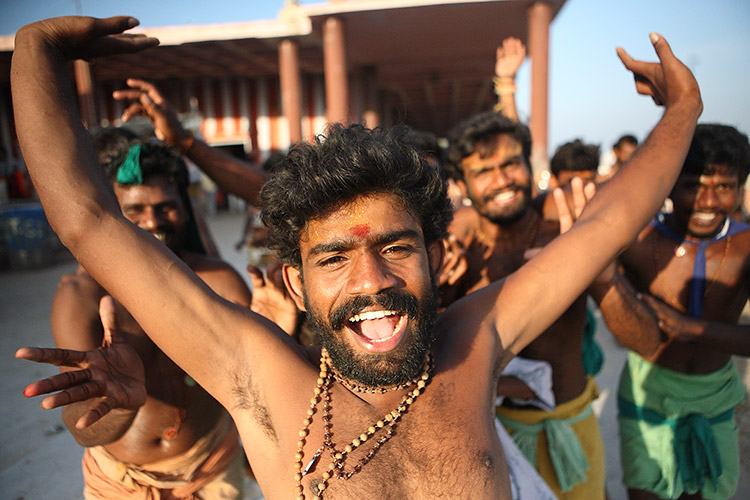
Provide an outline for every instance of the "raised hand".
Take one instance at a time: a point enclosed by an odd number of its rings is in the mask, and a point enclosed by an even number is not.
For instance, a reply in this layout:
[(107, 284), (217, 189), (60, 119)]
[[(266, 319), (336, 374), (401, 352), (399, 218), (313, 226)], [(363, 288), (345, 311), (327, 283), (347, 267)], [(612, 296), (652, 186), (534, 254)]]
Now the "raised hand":
[(502, 46), (497, 48), (496, 57), (495, 75), (500, 78), (507, 77), (511, 78), (515, 77), (517, 70), (523, 62), (526, 56), (526, 48), (518, 38), (510, 37), (503, 40)]
[(282, 265), (274, 262), (268, 265), (267, 273), (252, 265), (247, 266), (253, 288), (253, 295), (251, 305), (251, 310), (274, 322), (289, 335), (295, 335), (300, 313), (294, 301), (288, 292), (283, 281)]
[(468, 268), (468, 264), (466, 259), (464, 247), (455, 235), (450, 234), (445, 238), (443, 238), (443, 243), (445, 250), (445, 254), (442, 267), (438, 279), (438, 286), (454, 286), (466, 272)]
[(42, 409), (50, 409), (96, 398), (101, 398), (100, 402), (78, 420), (75, 426), (79, 429), (85, 428), (99, 420), (114, 409), (119, 409), (135, 411), (146, 402), (146, 390), (143, 364), (137, 352), (129, 345), (125, 343), (121, 333), (117, 329), (114, 301), (109, 295), (101, 299), (99, 312), (104, 330), (104, 340), (101, 348), (84, 352), (62, 349), (26, 347), (18, 350), (15, 355), (18, 358), (65, 367), (78, 368), (30, 384), (24, 391), (25, 397), (30, 397), (60, 391), (44, 399), (41, 404)]
[(67, 59), (89, 59), (101, 56), (136, 52), (159, 44), (158, 39), (140, 34), (130, 34), (122, 33), (140, 24), (138, 20), (132, 17), (124, 16), (119, 16), (102, 19), (83, 17), (68, 16), (43, 20), (23, 27), (17, 33), (17, 42), (25, 40), (30, 34), (33, 38), (40, 34), (43, 39), (62, 52)]
[(132, 101), (122, 114), (121, 118), (124, 123), (130, 120), (133, 116), (142, 115), (150, 119), (154, 127), (155, 135), (169, 146), (175, 146), (183, 150), (186, 143), (192, 139), (190, 133), (184, 129), (171, 105), (162, 95), (158, 88), (151, 83), (143, 80), (130, 78), (126, 82), (130, 89), (118, 90), (113, 92), (113, 98), (117, 100)]
[[(568, 197), (562, 188), (555, 188), (552, 193), (558, 213), (558, 218), (560, 229), (560, 234), (563, 234), (571, 228), (586, 206), (596, 193), (596, 187), (594, 183), (588, 182), (584, 185), (583, 180), (578, 177), (574, 177), (570, 183), (571, 195), (573, 206), (568, 203)], [(526, 251), (524, 255), (525, 260), (529, 260), (540, 252), (542, 248), (531, 248)]]
[(651, 96), (657, 105), (663, 105), (668, 107), (676, 103), (686, 100), (692, 101), (697, 107), (698, 115), (702, 110), (702, 102), (697, 82), (688, 68), (678, 59), (674, 56), (669, 45), (665, 39), (656, 33), (651, 33), (650, 38), (660, 61), (659, 63), (650, 63), (633, 59), (623, 48), (617, 48), (617, 54), (627, 69), (633, 72), (638, 93)]

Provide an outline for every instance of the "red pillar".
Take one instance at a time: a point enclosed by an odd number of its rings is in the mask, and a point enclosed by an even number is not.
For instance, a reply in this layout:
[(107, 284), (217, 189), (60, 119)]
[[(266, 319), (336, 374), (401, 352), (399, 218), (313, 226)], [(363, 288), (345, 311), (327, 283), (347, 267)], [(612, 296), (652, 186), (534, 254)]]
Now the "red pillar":
[(348, 110), (348, 80), (345, 49), (344, 30), (343, 22), (335, 17), (328, 17), (323, 24), (324, 66), (326, 98), (326, 118), (329, 123), (338, 122), (349, 123)]
[(533, 141), (531, 159), (533, 170), (537, 173), (548, 168), (547, 148), (548, 134), (548, 70), (549, 48), (549, 27), (551, 20), (551, 8), (549, 4), (541, 2), (536, 2), (528, 10), (529, 37), (528, 44), (531, 61), (531, 113), (529, 125)]
[(95, 105), (93, 95), (93, 80), (89, 63), (83, 60), (74, 60), (74, 71), (76, 87), (78, 97), (80, 114), (85, 126), (88, 128), (97, 125)]
[(279, 68), (282, 108), (282, 112), (288, 121), (289, 135), (291, 143), (299, 142), (302, 138), (301, 121), (301, 82), (298, 51), (298, 45), (296, 41), (286, 39), (281, 41), (279, 48)]

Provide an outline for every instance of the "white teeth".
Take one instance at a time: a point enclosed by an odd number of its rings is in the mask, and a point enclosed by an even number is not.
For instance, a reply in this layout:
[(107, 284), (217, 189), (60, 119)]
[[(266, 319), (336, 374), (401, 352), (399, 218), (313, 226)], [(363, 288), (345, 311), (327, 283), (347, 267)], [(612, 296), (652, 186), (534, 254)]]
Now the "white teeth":
[(509, 200), (516, 196), (516, 192), (514, 191), (505, 191), (498, 194), (494, 197), (494, 201), (499, 202), (501, 203)]
[(694, 212), (693, 217), (701, 221), (706, 222), (711, 221), (716, 218), (716, 214), (712, 213), (706, 213)]
[(390, 311), (382, 310), (380, 311), (372, 311), (361, 313), (349, 318), (349, 321), (353, 323), (366, 320), (372, 320), (384, 318), (384, 317), (398, 314), (396, 311)]

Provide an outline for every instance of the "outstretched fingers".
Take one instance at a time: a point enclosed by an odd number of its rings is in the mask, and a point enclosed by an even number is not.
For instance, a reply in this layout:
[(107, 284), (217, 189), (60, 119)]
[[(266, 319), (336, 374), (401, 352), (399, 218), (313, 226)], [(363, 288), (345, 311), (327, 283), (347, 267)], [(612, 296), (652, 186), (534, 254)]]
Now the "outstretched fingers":
[(57, 366), (61, 366), (74, 367), (78, 366), (85, 361), (86, 353), (82, 351), (77, 351), (65, 349), (30, 347), (24, 347), (17, 350), (15, 354), (16, 358), (42, 363), (51, 364)]
[(47, 398), (43, 401), (43, 407), (48, 409), (97, 396), (102, 394), (103, 388), (100, 383), (91, 380), (91, 372), (87, 369), (84, 370), (69, 371), (58, 374), (48, 378), (31, 383), (23, 391), (25, 397), (33, 397), (44, 394), (48, 394), (57, 391), (64, 391)]

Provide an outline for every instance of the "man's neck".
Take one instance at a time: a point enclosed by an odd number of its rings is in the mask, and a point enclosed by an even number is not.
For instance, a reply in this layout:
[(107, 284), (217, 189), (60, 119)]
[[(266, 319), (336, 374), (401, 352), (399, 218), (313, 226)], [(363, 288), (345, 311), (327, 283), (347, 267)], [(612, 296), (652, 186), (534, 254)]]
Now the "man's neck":
[(534, 227), (538, 222), (538, 214), (533, 208), (527, 207), (521, 217), (515, 221), (504, 223), (497, 223), (490, 220), (485, 217), (480, 217), (478, 231), (481, 239), (488, 244), (500, 244), (504, 246), (517, 247), (529, 245), (529, 235), (534, 231)]

